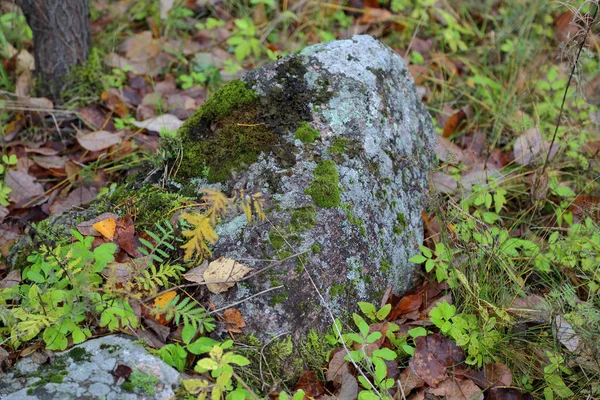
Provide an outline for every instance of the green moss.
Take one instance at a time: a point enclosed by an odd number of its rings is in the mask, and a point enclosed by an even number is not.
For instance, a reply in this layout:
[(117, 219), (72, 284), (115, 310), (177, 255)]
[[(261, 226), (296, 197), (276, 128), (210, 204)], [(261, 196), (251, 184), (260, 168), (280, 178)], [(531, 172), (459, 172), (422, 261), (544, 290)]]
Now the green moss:
[(398, 211), (397, 215), (396, 224), (393, 229), (394, 234), (398, 235), (405, 231), (406, 225), (406, 221), (404, 213)]
[(318, 206), (326, 208), (331, 207), (336, 207), (340, 205), (340, 197), (341, 191), (339, 187), (339, 174), (333, 161), (329, 160), (324, 160), (318, 164), (314, 171), (314, 180), (305, 192), (311, 196), (313, 200)]
[(313, 143), (320, 135), (319, 131), (313, 128), (306, 122), (302, 121), (299, 126), (294, 135), (294, 138), (300, 141), (305, 144), (309, 143)]
[(184, 181), (190, 178), (201, 177), (203, 173), (210, 182), (223, 182), (230, 178), (232, 170), (241, 170), (255, 162), (261, 153), (268, 150), (279, 141), (279, 136), (261, 121), (260, 111), (261, 105), (255, 92), (248, 88), (246, 84), (238, 80), (234, 80), (222, 87), (210, 97), (202, 107), (196, 111), (192, 117), (187, 120), (179, 130), (183, 152), (183, 162), (177, 176), (179, 180)]
[(332, 145), (330, 146), (329, 151), (334, 154), (342, 155), (346, 153), (348, 144), (348, 139), (344, 138), (336, 137), (333, 141)]
[(269, 232), (269, 241), (273, 250), (278, 251), (282, 249), (283, 249), (286, 244), (284, 239), (282, 235), (278, 232), (273, 230)]
[(154, 394), (154, 390), (159, 381), (154, 375), (150, 374), (143, 373), (136, 370), (132, 372), (127, 381), (120, 386), (125, 390), (129, 392), (134, 392), (138, 388), (143, 391), (148, 395), (152, 396)]
[(82, 104), (84, 98), (88, 103), (94, 99), (99, 99), (100, 95), (105, 88), (105, 68), (102, 60), (102, 56), (97, 48), (91, 48), (87, 61), (83, 64), (74, 66), (69, 73), (63, 79), (65, 90), (61, 93), (61, 97), (66, 100), (69, 99), (82, 99), (77, 101)]
[(100, 349), (105, 350), (107, 350), (108, 353), (111, 354), (120, 349), (121, 347), (120, 345), (116, 345), (102, 344), (101, 346), (100, 344)]
[(346, 286), (342, 284), (335, 284), (330, 287), (329, 291), (329, 295), (333, 298), (343, 295), (346, 293)]
[(302, 207), (294, 210), (292, 214), (290, 224), (290, 228), (292, 232), (302, 232), (313, 227), (317, 222), (317, 217), (316, 208), (312, 205)]
[(89, 361), (91, 356), (84, 348), (79, 347), (75, 347), (68, 352), (69, 358), (70, 356), (72, 360), (76, 362), (85, 361)]
[(182, 200), (187, 199), (178, 193), (170, 193), (154, 186), (148, 185), (136, 189), (128, 185), (121, 185), (107, 198), (104, 205), (107, 210), (113, 210), (117, 206), (132, 213), (135, 219), (136, 227), (144, 229), (148, 229), (153, 227), (155, 223), (166, 219), (168, 212), (182, 206)]
[(289, 293), (285, 291), (284, 291), (276, 293), (272, 296), (270, 302), (272, 306), (274, 306), (283, 302), (286, 301), (289, 296)]
[(322, 249), (318, 244), (313, 244), (311, 247), (311, 249), (314, 254), (318, 254), (321, 253)]
[(386, 273), (390, 271), (391, 269), (391, 265), (389, 261), (384, 259), (382, 260), (381, 260), (379, 268), (380, 271)]

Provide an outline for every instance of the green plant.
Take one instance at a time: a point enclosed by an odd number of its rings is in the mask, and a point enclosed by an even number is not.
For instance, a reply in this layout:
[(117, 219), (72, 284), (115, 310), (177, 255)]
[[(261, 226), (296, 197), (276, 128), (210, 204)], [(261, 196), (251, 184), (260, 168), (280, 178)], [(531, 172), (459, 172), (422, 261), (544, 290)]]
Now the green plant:
[(444, 301), (437, 303), (437, 306), (430, 311), (430, 319), (432, 323), (440, 329), (440, 331), (453, 339), (457, 345), (463, 347), (467, 353), (466, 363), (481, 367), (485, 363), (492, 361), (493, 348), (500, 341), (501, 337), (500, 333), (496, 328), (496, 318), (485, 315), (482, 316), (483, 321), (480, 322), (474, 314), (456, 313), (456, 307)]
[(0, 167), (0, 205), (5, 206), (9, 205), (10, 203), (8, 199), (8, 195), (13, 191), (10, 187), (5, 186), (4, 175), (9, 167), (17, 164), (18, 160), (16, 155), (12, 154), (9, 156), (4, 154), (1, 158)]
[(141, 389), (142, 391), (151, 396), (154, 395), (154, 390), (159, 381), (155, 376), (149, 373), (144, 373), (138, 370), (134, 370), (129, 377), (126, 382), (123, 383), (122, 387), (126, 390), (132, 392), (137, 388)]
[(546, 355), (548, 356), (550, 363), (544, 367), (544, 379), (546, 386), (543, 391), (545, 400), (551, 400), (555, 398), (555, 394), (559, 398), (568, 398), (574, 395), (573, 391), (567, 387), (562, 378), (561, 373), (568, 375), (572, 374), (571, 370), (565, 366), (565, 361), (563, 357), (547, 350)]
[(422, 253), (423, 254), (415, 255), (408, 260), (415, 263), (425, 263), (425, 268), (428, 273), (435, 269), (435, 274), (439, 283), (445, 280), (449, 277), (449, 269), (456, 251), (449, 248), (443, 243), (436, 243), (436, 250), (433, 252), (428, 248), (424, 246), (419, 247)]
[[(233, 366), (235, 365), (243, 367), (251, 363), (248, 359), (232, 351), (226, 352), (224, 351), (232, 347), (233, 341), (229, 340), (222, 343), (217, 343), (209, 347), (202, 349), (202, 353), (208, 353), (209, 357), (201, 359), (197, 362), (194, 370), (200, 373), (210, 372), (211, 377), (214, 379), (214, 383), (210, 389), (211, 393), (211, 399), (216, 400), (221, 399), (223, 395), (227, 394), (227, 399), (236, 400), (244, 400), (252, 395), (243, 385), (241, 379), (234, 371)], [(198, 394), (198, 399), (205, 398), (210, 386), (208, 381), (197, 379), (183, 380), (184, 387), (192, 394)], [(234, 378), (239, 383), (234, 385)]]

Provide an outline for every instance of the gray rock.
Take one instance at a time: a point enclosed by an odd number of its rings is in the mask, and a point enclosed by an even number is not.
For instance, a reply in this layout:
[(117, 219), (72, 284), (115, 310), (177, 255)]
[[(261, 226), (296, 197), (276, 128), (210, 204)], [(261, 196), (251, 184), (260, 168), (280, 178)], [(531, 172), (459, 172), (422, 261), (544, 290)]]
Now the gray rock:
[[(265, 340), (288, 332), (298, 344), (312, 328), (322, 332), (331, 326), (330, 310), (337, 317), (346, 318), (359, 301), (379, 303), (388, 285), (398, 292), (406, 291), (414, 282), (417, 268), (407, 260), (417, 253), (423, 238), (421, 214), (428, 189), (428, 175), (432, 166), (435, 132), (428, 113), (418, 99), (413, 81), (401, 58), (392, 50), (369, 36), (356, 36), (351, 39), (320, 44), (248, 73), (242, 80), (259, 95), (260, 106), (256, 123), (278, 133), (278, 142), (259, 156), (257, 161), (236, 171), (234, 178), (218, 185), (224, 190), (243, 189), (248, 193), (261, 192), (264, 198), (269, 198), (266, 221), (248, 224), (243, 216), (226, 218), (217, 230), (220, 237), (213, 252), (214, 257), (230, 257), (263, 272), (239, 284), (225, 294), (211, 296), (216, 307), (224, 307), (253, 295), (257, 296), (238, 305), (248, 327), (245, 331)], [(223, 119), (215, 121), (190, 118), (182, 130), (182, 135), (195, 135), (196, 140), (214, 140)], [(312, 143), (303, 143), (295, 133), (304, 120), (321, 135)], [(235, 108), (230, 114), (234, 120), (241, 115)], [(282, 260), (275, 264), (264, 259)], [(192, 153), (183, 164), (195, 158)]]
[[(36, 400), (103, 399), (110, 400), (169, 399), (174, 397), (174, 390), (179, 384), (180, 374), (161, 360), (151, 355), (141, 346), (135, 343), (133, 338), (120, 335), (112, 335), (88, 341), (62, 353), (57, 353), (53, 363), (38, 365), (29, 357), (19, 360), (10, 372), (0, 377), (0, 398), (6, 400)], [(127, 366), (149, 378), (150, 383), (145, 391), (142, 387), (133, 388), (131, 392), (116, 384), (117, 378), (111, 373), (115, 367), (122, 364)]]

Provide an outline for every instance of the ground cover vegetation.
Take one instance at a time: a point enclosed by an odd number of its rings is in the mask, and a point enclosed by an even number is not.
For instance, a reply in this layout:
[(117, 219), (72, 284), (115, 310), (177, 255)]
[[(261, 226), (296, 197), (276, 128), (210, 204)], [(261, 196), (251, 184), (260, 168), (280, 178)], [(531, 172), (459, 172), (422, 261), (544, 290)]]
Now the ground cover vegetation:
[[(18, 8), (10, 1), (0, 2), (0, 130), (3, 150), (0, 161), (0, 360), (4, 368), (38, 348), (64, 350), (91, 337), (121, 331), (144, 337), (160, 358), (193, 378), (183, 381), (180, 398), (308, 398), (481, 399), (590, 399), (600, 397), (600, 236), (599, 221), (600, 84), (598, 2), (382, 0), (324, 1), (261, 0), (183, 1), (96, 0), (91, 2), (93, 48), (86, 64), (76, 67), (67, 78), (60, 100), (37, 97), (33, 66), (31, 32)], [(315, 361), (297, 381), (280, 381), (268, 366), (290, 354), (290, 342), (279, 338), (261, 349), (251, 337), (243, 337), (244, 317), (235, 308), (211, 309), (205, 294), (224, 292), (252, 272), (234, 260), (211, 258), (211, 245), (219, 239), (215, 230), (223, 213), (243, 213), (249, 221), (264, 218), (261, 196), (251, 193), (227, 193), (183, 187), (177, 192), (164, 190), (188, 167), (177, 164), (185, 150), (175, 131), (213, 93), (248, 70), (311, 44), (350, 36), (358, 32), (376, 36), (403, 56), (438, 130), (438, 168), (433, 172), (431, 198), (423, 217), (427, 235), (420, 252), (411, 261), (423, 265), (423, 284), (406, 295), (387, 294), (378, 305), (359, 303), (362, 313), (346, 323), (335, 318), (328, 336), (314, 334), (304, 348)], [(309, 188), (318, 207), (338, 207), (338, 198), (319, 198), (319, 178)], [(71, 233), (61, 231), (59, 212), (78, 207)], [(319, 133), (303, 125), (295, 137), (307, 145), (319, 140)], [(224, 179), (228, 173), (203, 160), (207, 178)], [(140, 192), (130, 187), (138, 176), (152, 177), (153, 186)], [(152, 384), (136, 375), (129, 378), (129, 386), (142, 385), (149, 394)], [(325, 161), (319, 166), (322, 176), (331, 174)], [(227, 154), (220, 154), (220, 165), (227, 165)], [(24, 240), (35, 231), (37, 243)]]

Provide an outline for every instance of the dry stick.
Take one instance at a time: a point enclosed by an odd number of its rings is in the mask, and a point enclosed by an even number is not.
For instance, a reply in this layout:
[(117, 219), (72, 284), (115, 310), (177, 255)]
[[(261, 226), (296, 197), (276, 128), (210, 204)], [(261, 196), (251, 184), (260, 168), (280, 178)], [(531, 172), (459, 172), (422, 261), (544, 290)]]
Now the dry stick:
[[(328, 304), (315, 283), (309, 271), (308, 267), (300, 257), (297, 261), (300, 261), (305, 273), (308, 277), (323, 306), (325, 307), (332, 321), (334, 330), (338, 337), (347, 355), (350, 356), (350, 360), (353, 365), (370, 386), (373, 391), (381, 398), (383, 397), (371, 381), (370, 381), (361, 368), (350, 354), (350, 351), (346, 345), (340, 329), (335, 322), (336, 320)], [(276, 231), (283, 239), (290, 248), (293, 247), (281, 233), (279, 229), (269, 220), (267, 220)]]
[(546, 169), (549, 161), (551, 152), (556, 138), (564, 110), (565, 102), (566, 104), (567, 93), (576, 70), (577, 64), (586, 41), (589, 33), (596, 19), (598, 11), (599, 6), (597, 0), (593, 3), (595, 6), (595, 10), (592, 19), (589, 23), (582, 40), (580, 45), (570, 73), (568, 81), (564, 91), (562, 101), (558, 118), (556, 124), (553, 136), (549, 147), (544, 165), (542, 169), (542, 175), (544, 175)]

